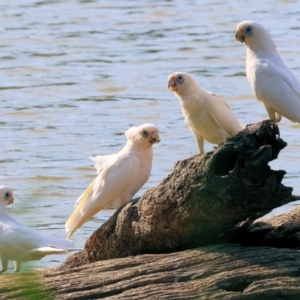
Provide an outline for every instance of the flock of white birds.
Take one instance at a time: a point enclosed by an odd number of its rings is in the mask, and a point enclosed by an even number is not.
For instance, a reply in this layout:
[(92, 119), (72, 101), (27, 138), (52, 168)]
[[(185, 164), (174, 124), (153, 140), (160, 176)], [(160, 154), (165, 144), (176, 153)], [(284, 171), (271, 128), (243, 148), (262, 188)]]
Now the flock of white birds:
[[(151, 172), (153, 152), (152, 145), (160, 141), (158, 128), (153, 124), (144, 124), (138, 127), (132, 127), (125, 132), (127, 142), (123, 149), (116, 154), (93, 157), (98, 174), (96, 178), (76, 201), (74, 210), (66, 222), (67, 240), (54, 238), (32, 230), (16, 221), (6, 213), (6, 206), (14, 202), (13, 191), (8, 187), (0, 185), (0, 252), (2, 268), (0, 274), (7, 270), (9, 260), (14, 261), (15, 267), (14, 272), (19, 272), (23, 261), (38, 260), (47, 255), (65, 253), (68, 249), (72, 249), (75, 245), (69, 239), (74, 232), (101, 210), (112, 207), (117, 208), (129, 202), (132, 198), (148, 180)], [(235, 39), (247, 45), (246, 68), (246, 74), (251, 87), (256, 98), (264, 104), (270, 119), (279, 122), (283, 116), (294, 122), (300, 122), (300, 83), (292, 72), (285, 66), (278, 53), (271, 37), (267, 30), (257, 22), (251, 21), (243, 21), (236, 26)], [(175, 93), (179, 100), (187, 127), (194, 133), (200, 154), (204, 153), (204, 140), (214, 144), (218, 144), (225, 139), (234, 135), (243, 129), (243, 125), (239, 122), (228, 105), (223, 99), (199, 86), (194, 78), (186, 72), (176, 72), (168, 75), (168, 88)]]

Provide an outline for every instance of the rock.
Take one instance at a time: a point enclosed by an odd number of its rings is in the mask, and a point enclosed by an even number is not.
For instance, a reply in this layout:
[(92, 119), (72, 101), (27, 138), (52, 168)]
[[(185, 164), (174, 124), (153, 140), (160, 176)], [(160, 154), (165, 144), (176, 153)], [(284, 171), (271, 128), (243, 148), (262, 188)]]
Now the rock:
[(201, 299), (260, 300), (284, 300), (300, 299), (300, 251), (289, 249), (280, 249), (265, 247), (244, 247), (240, 245), (224, 244), (166, 254), (149, 254), (110, 260), (100, 261), (64, 271), (56, 269), (47, 269), (42, 271), (13, 275), (1, 275), (0, 300), (13, 299), (58, 299), (62, 300), (73, 299), (139, 300), (144, 299), (163, 299), (174, 300)]
[(253, 221), (269, 212), (273, 209), (293, 200), (292, 188), (286, 187), (281, 183), (285, 170), (274, 171), (268, 166), (269, 161), (276, 159), (280, 151), (287, 145), (279, 136), (279, 131), (277, 125), (270, 121), (263, 121), (256, 124), (251, 124), (244, 130), (221, 143), (215, 151), (201, 155), (197, 155), (179, 162), (175, 166), (173, 172), (156, 187), (147, 191), (138, 201), (134, 201), (122, 207), (87, 240), (84, 251), (68, 258), (61, 268), (62, 270), (105, 259), (116, 258), (148, 253), (166, 253), (219, 243), (229, 242), (244, 231)]

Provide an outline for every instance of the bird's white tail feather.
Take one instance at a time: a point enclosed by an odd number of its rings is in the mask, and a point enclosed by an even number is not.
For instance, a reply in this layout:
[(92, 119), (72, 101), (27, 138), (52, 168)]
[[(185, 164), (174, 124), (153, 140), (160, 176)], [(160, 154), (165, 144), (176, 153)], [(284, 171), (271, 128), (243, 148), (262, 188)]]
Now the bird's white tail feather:
[(30, 260), (39, 260), (44, 257), (48, 255), (57, 254), (64, 254), (68, 253), (68, 251), (61, 249), (53, 247), (41, 247), (39, 248), (35, 248), (30, 250), (28, 253), (30, 257)]
[(38, 248), (35, 248), (30, 250), (29, 253), (33, 254), (36, 253), (45, 253), (45, 255), (54, 254), (59, 254), (68, 253), (68, 251), (66, 250), (53, 247), (42, 247)]
[(68, 234), (67, 239), (69, 239), (75, 231), (83, 225), (91, 216), (83, 216), (81, 212), (82, 210), (82, 206), (85, 206), (89, 197), (92, 195), (93, 187), (94, 187), (95, 179), (89, 186), (86, 190), (77, 200), (75, 205), (75, 209), (69, 217), (65, 224), (65, 229)]

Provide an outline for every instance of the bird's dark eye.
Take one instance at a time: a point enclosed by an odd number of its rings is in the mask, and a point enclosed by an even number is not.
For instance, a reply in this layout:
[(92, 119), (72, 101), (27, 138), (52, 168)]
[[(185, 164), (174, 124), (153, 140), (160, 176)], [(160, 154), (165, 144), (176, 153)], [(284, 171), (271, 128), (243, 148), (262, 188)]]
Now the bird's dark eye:
[(248, 36), (252, 36), (253, 34), (253, 30), (251, 26), (247, 26), (245, 29), (245, 34)]
[(10, 197), (10, 193), (8, 192), (6, 192), (4, 196), (5, 199), (9, 199)]
[(142, 135), (145, 139), (146, 138), (149, 136), (149, 133), (145, 130), (142, 131)]
[(183, 75), (179, 74), (178, 76), (177, 74), (177, 81), (180, 85), (181, 84), (184, 82), (184, 78)]

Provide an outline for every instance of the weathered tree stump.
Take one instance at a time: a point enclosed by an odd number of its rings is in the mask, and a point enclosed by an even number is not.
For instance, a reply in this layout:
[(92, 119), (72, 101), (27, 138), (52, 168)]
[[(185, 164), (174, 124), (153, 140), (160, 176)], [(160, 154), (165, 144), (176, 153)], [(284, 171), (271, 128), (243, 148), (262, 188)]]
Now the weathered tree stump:
[(100, 260), (122, 257), (146, 253), (165, 253), (207, 245), (232, 241), (239, 234), (243, 231), (255, 220), (277, 207), (294, 200), (292, 193), (292, 188), (284, 186), (281, 182), (285, 173), (283, 170), (274, 171), (268, 166), (269, 161), (276, 159), (280, 151), (287, 145), (279, 136), (279, 131), (277, 125), (270, 121), (263, 121), (256, 124), (251, 124), (235, 136), (227, 139), (217, 147), (215, 151), (201, 155), (197, 155), (177, 163), (172, 173), (160, 183), (158, 187), (149, 190), (137, 201), (129, 203), (121, 208), (87, 240), (84, 251), (78, 253), (68, 258), (60, 269), (65, 269)]

